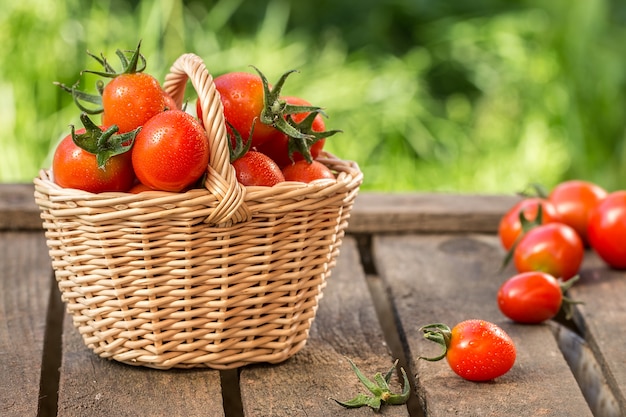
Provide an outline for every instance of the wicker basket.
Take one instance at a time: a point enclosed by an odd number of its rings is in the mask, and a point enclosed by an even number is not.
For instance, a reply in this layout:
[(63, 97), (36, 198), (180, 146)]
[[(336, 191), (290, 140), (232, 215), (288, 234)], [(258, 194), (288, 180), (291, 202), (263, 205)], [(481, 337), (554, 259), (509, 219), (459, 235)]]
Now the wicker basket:
[(163, 86), (178, 103), (182, 102), (186, 85), (190, 80), (201, 101), (211, 152), (205, 187), (181, 193), (160, 192), (95, 194), (57, 186), (46, 169), (35, 180), (35, 200), (40, 208), (53, 268), (66, 308), (87, 346), (100, 356), (128, 364), (161, 369), (202, 367), (229, 369), (260, 362), (278, 363), (294, 355), (304, 346), (324, 288), (336, 260), (352, 206), (362, 180), (362, 174), (356, 164), (325, 153), (321, 161), (336, 172), (336, 180), (319, 180), (309, 184), (287, 182), (271, 187), (244, 187), (237, 182), (229, 157), (222, 105), (210, 75), (201, 59), (194, 54), (184, 54), (174, 63)]

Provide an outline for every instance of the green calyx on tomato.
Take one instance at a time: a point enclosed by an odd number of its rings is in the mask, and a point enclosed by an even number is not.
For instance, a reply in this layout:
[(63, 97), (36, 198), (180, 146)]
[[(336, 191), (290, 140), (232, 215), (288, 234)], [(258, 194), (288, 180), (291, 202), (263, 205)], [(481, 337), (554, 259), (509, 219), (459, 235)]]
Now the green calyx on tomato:
[(442, 352), (440, 355), (433, 357), (419, 357), (422, 359), (433, 362), (441, 360), (445, 358), (450, 344), (451, 338), (451, 330), (449, 326), (445, 324), (439, 323), (434, 323), (421, 327), (419, 331), (424, 333), (424, 337), (428, 340), (432, 341), (438, 344), (442, 347)]
[[(86, 53), (100, 63), (103, 67), (104, 71), (83, 70), (83, 72), (91, 73), (97, 75), (108, 78), (114, 78), (123, 74), (132, 74), (142, 72), (146, 69), (146, 59), (140, 52), (141, 40), (140, 40), (135, 50), (128, 50), (126, 51), (116, 50), (116, 54), (120, 60), (122, 65), (122, 71), (118, 72), (111, 66), (103, 55), (99, 57), (89, 52)], [(130, 59), (126, 57), (130, 54)]]
[(230, 161), (231, 163), (238, 159), (242, 157), (250, 150), (252, 142), (254, 127), (256, 123), (256, 119), (252, 121), (252, 125), (248, 139), (244, 143), (242, 136), (238, 131), (230, 122), (226, 121), (227, 124), (230, 128), (230, 136), (228, 143), (229, 147)]
[(397, 365), (398, 361), (396, 360), (389, 370), (383, 376), (380, 372), (375, 374), (373, 381), (366, 377), (359, 369), (352, 360), (346, 358), (360, 382), (370, 391), (371, 395), (361, 393), (350, 400), (346, 401), (334, 400), (340, 405), (346, 408), (358, 408), (364, 406), (368, 406), (374, 410), (379, 411), (382, 404), (399, 405), (404, 404), (408, 401), (410, 394), (410, 384), (406, 372), (402, 367), (400, 368), (403, 378), (403, 389), (401, 393), (393, 393), (389, 385), (393, 373)]
[(518, 218), (521, 229), (518, 235), (512, 243), (505, 256), (501, 265), (501, 271), (503, 271), (510, 263), (514, 256), (515, 250), (524, 235), (529, 231), (534, 228), (542, 225), (544, 221), (544, 209), (542, 204), (538, 203), (536, 206), (536, 213), (534, 219), (529, 219), (526, 214), (527, 208), (521, 208), (518, 214)]
[(575, 276), (566, 281), (560, 280), (559, 284), (562, 294), (562, 303), (561, 308), (565, 316), (565, 320), (571, 320), (573, 316), (573, 306), (577, 304), (584, 304), (584, 301), (575, 300), (571, 298), (566, 295), (567, 291), (578, 281), (580, 277), (579, 275), (575, 275)]
[[(301, 112), (299, 111), (293, 110), (293, 113), (289, 113), (286, 118), (288, 124), (300, 131), (306, 132), (311, 138), (289, 137), (288, 148), (288, 154), (291, 159), (295, 152), (299, 153), (304, 157), (307, 162), (311, 163), (313, 159), (310, 150), (313, 145), (319, 141), (335, 134), (342, 132), (341, 130), (331, 130), (320, 132), (313, 130), (312, 126), (318, 113), (325, 117), (325, 113), (322, 111), (310, 112), (303, 120), (298, 123), (290, 116)], [(293, 106), (295, 110), (299, 106)]]
[[(122, 67), (121, 71), (116, 71), (102, 54), (98, 56), (88, 51), (87, 54), (101, 64), (105, 71), (83, 70), (82, 73), (89, 73), (108, 78), (114, 78), (123, 74), (133, 74), (143, 72), (146, 67), (146, 59), (140, 52), (141, 41), (140, 40), (135, 50), (126, 51), (116, 50), (116, 54), (120, 60)], [(70, 87), (62, 83), (56, 82), (54, 84), (71, 94), (76, 105), (81, 111), (91, 115), (99, 114), (104, 111), (102, 103), (102, 95), (104, 88), (104, 84), (102, 80), (96, 81), (96, 88), (99, 94), (93, 94), (82, 91), (78, 89), (79, 81)], [(89, 103), (87, 106), (82, 103)]]
[[(340, 130), (332, 130), (320, 132), (314, 131), (312, 127), (314, 119), (318, 114), (326, 116), (322, 109), (316, 106), (296, 105), (289, 103), (280, 96), (285, 82), (289, 75), (298, 71), (292, 70), (285, 72), (271, 89), (270, 84), (264, 74), (256, 67), (252, 66), (259, 75), (262, 81), (264, 97), (264, 107), (260, 115), (260, 121), (265, 124), (272, 126), (289, 137), (289, 154), (298, 151), (309, 163), (313, 159), (309, 150), (313, 144), (320, 140), (341, 132)], [(310, 114), (298, 123), (290, 116), (298, 113), (308, 113)]]
[(103, 169), (106, 163), (111, 157), (125, 153), (131, 149), (135, 138), (140, 128), (133, 130), (134, 131), (118, 134), (119, 129), (115, 124), (104, 131), (91, 120), (85, 112), (80, 115), (81, 122), (85, 128), (85, 133), (76, 134), (74, 126), (70, 126), (72, 138), (74, 142), (77, 146), (90, 153), (95, 155), (98, 167)]

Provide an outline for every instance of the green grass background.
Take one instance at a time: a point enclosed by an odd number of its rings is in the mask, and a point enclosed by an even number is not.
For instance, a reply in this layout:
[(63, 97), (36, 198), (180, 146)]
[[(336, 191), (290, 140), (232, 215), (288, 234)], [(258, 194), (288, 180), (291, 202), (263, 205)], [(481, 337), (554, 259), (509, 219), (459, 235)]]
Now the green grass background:
[(0, 182), (29, 182), (49, 161), (51, 151), (61, 136), (69, 133), (69, 124), (78, 124), (78, 112), (68, 95), (53, 85), (54, 81), (72, 84), (80, 78), (85, 89), (93, 89), (94, 79), (78, 76), (83, 68), (97, 68), (85, 52), (103, 53), (115, 64), (115, 49), (133, 49), (141, 38), (149, 71), (162, 81), (172, 62), (182, 53), (193, 52), (202, 57), (213, 75), (229, 71), (251, 71), (251, 63), (273, 80), (288, 69), (299, 69), (286, 83), (284, 93), (300, 95), (328, 111), (327, 127), (345, 132), (327, 140), (327, 149), (343, 158), (357, 161), (366, 175), (363, 190), (513, 193), (536, 181), (550, 187), (563, 179), (578, 178), (594, 181), (610, 190), (626, 188), (625, 90), (626, 6), (618, 1), (524, 0), (490, 0), (433, 2), (425, 0), (362, 0), (356, 9), (353, 2), (330, 0), (307, 2), (292, 0), (148, 1), (0, 0), (0, 147)]

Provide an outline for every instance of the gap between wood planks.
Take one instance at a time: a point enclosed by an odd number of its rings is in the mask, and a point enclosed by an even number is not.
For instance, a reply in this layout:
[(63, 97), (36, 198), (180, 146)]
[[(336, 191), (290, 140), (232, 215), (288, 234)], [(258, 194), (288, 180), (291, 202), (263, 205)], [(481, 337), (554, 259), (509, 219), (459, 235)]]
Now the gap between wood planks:
[(50, 283), (51, 289), (48, 304), (43, 344), (43, 353), (41, 369), (39, 394), (38, 403), (38, 417), (57, 417), (58, 394), (61, 362), (62, 360), (62, 341), (64, 308), (63, 303), (57, 290), (57, 285), (54, 275), (51, 271), (50, 278)]
[(410, 377), (409, 379), (411, 386), (411, 395), (407, 404), (407, 409), (411, 417), (425, 417), (424, 412), (415, 394), (415, 389), (413, 376), (414, 374), (407, 359), (405, 346), (407, 344), (401, 339), (402, 333), (387, 289), (384, 285), (379, 275), (373, 258), (372, 247), (372, 235), (367, 234), (354, 235), (356, 239), (360, 258), (365, 274), (368, 287), (370, 292), (385, 341), (390, 350), (394, 360), (398, 358), (398, 365), (404, 369)]

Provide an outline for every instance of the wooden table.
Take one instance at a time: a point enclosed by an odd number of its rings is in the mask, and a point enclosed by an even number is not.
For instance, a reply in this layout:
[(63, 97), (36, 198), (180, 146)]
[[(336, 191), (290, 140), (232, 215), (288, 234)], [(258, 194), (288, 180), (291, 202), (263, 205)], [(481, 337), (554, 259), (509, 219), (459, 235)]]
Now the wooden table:
[[(626, 300), (626, 273), (607, 269), (592, 252), (587, 254), (580, 282), (571, 291), (571, 296), (586, 303), (577, 307), (574, 323), (563, 326), (560, 319), (536, 326), (513, 324), (498, 312), (495, 296), (500, 283), (514, 271), (498, 271), (503, 254), (496, 235), (498, 219), (516, 200), (511, 196), (447, 195), (439, 194), (386, 195), (362, 193), (357, 200), (337, 265), (326, 288), (306, 347), (292, 358), (279, 365), (256, 365), (228, 372), (206, 369), (165, 371), (134, 367), (98, 358), (86, 348), (66, 315), (53, 277), (31, 185), (0, 185), (0, 291), (0, 415), (5, 416), (331, 416), (371, 416), (369, 408), (346, 410), (331, 399), (346, 400), (364, 391), (345, 358), (350, 358), (368, 375), (387, 370), (396, 357), (408, 372), (413, 390), (408, 405), (382, 407), (382, 416), (626, 416)], [(468, 318), (482, 318), (499, 324), (513, 337), (519, 353), (512, 371), (490, 383), (472, 383), (456, 377), (444, 361), (434, 363), (418, 360), (419, 355), (431, 356), (439, 350), (417, 331), (421, 325), (440, 321), (451, 325)], [(392, 387), (400, 392), (400, 382), (394, 375)]]

